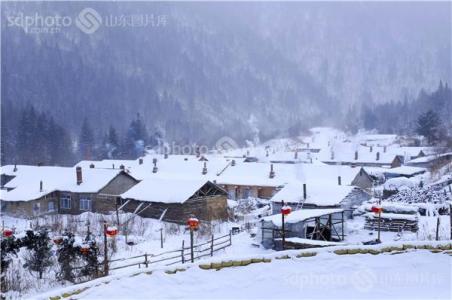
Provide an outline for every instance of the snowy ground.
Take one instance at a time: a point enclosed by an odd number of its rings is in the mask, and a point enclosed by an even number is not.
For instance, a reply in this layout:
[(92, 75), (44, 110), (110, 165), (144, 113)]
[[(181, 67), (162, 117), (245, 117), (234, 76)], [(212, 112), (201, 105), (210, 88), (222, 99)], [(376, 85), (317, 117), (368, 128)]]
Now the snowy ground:
[(160, 299), (164, 298), (179, 299), (183, 298), (196, 299), (264, 299), (333, 299), (451, 299), (451, 257), (446, 254), (431, 253), (425, 249), (395, 255), (387, 254), (376, 255), (364, 254), (337, 256), (331, 253), (321, 253), (315, 257), (281, 260), (274, 260), (270, 263), (253, 264), (245, 267), (235, 267), (222, 269), (218, 271), (201, 269), (194, 266), (186, 271), (169, 275), (160, 270), (149, 274), (142, 274), (132, 277), (127, 277), (94, 287), (70, 298), (75, 299)]

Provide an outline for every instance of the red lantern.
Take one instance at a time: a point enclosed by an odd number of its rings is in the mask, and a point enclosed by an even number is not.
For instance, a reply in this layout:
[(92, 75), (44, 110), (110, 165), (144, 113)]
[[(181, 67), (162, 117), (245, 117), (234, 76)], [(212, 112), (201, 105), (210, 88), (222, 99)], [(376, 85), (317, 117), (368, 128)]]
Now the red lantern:
[(89, 253), (90, 249), (89, 245), (85, 244), (81, 246), (80, 251), (82, 254), (87, 255)]
[(117, 227), (113, 226), (108, 226), (110, 227), (107, 227), (106, 231), (106, 235), (109, 237), (113, 237), (117, 235), (118, 234), (118, 230)]
[(58, 236), (54, 238), (53, 241), (56, 245), (59, 245), (63, 243), (63, 237), (59, 236)]
[(382, 212), (384, 210), (379, 206), (372, 206), (371, 211), (377, 214)]
[(199, 226), (199, 220), (197, 218), (193, 218), (193, 217), (188, 219), (187, 224), (191, 230), (196, 230)]
[(285, 215), (289, 215), (291, 212), (291, 207), (287, 205), (284, 205), (281, 209), (281, 214)]
[(13, 231), (12, 230), (8, 228), (4, 228), (3, 231), (3, 237), (7, 238), (12, 237), (13, 233)]

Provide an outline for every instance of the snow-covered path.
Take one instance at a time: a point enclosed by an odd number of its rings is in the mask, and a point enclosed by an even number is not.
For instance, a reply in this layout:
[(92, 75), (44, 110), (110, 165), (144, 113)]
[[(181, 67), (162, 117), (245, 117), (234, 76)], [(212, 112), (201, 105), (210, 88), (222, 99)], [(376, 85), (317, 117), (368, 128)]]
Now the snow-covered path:
[(159, 299), (163, 298), (180, 299), (222, 299), (251, 298), (260, 299), (264, 298), (283, 299), (291, 298), (304, 299), (364, 299), (400, 299), (404, 298), (417, 299), (451, 299), (451, 289), (452, 257), (446, 254), (431, 253), (425, 250), (393, 255), (389, 254), (372, 255), (364, 254), (337, 256), (331, 253), (321, 253), (314, 257), (294, 259), (273, 260), (269, 263), (252, 264), (248, 266), (225, 268), (218, 271), (210, 270), (202, 270), (196, 267), (189, 268), (187, 271), (174, 274), (167, 274), (162, 271), (155, 271), (151, 275), (143, 274), (137, 276), (122, 278), (87, 290), (72, 298), (77, 299)]

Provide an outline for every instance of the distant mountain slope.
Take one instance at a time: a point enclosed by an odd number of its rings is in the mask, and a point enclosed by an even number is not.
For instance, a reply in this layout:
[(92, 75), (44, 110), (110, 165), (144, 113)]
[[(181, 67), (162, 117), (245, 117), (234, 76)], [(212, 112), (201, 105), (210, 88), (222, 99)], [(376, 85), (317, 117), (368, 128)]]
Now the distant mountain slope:
[[(308, 126), (335, 123), (350, 103), (366, 101), (385, 102), (417, 94), (420, 88), (431, 89), (442, 79), (451, 83), (451, 26), (450, 3), (384, 3), (380, 4), (360, 3), (157, 3), (43, 2), (39, 3), (2, 3), (2, 92), (2, 101), (21, 105), (30, 101), (40, 110), (49, 112), (73, 132), (78, 132), (84, 116), (88, 117), (98, 130), (105, 131), (111, 123), (121, 131), (139, 111), (151, 132), (155, 126), (163, 127), (169, 140), (211, 142), (225, 134), (241, 141), (255, 133), (255, 128), (265, 138), (277, 135), (298, 123)], [(154, 14), (167, 16), (167, 26), (136, 28), (101, 28), (89, 36), (73, 25), (53, 34), (25, 34), (21, 28), (8, 26), (5, 17), (19, 14), (68, 15), (74, 18), (85, 7), (92, 7), (101, 15)]]

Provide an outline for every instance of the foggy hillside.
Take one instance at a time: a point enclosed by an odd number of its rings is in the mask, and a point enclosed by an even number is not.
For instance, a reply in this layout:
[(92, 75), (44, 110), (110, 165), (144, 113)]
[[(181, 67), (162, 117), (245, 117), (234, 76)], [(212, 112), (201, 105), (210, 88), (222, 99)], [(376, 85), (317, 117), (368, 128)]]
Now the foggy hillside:
[(92, 7), (102, 14), (150, 14), (167, 16), (167, 26), (136, 28), (101, 28), (93, 34), (86, 34), (74, 26), (53, 34), (26, 34), (20, 27), (9, 27), (2, 21), (2, 101), (18, 107), (30, 102), (36, 109), (52, 116), (75, 136), (79, 131), (85, 115), (100, 135), (111, 125), (123, 133), (131, 120), (139, 113), (150, 133), (159, 127), (168, 140), (205, 142), (210, 143), (225, 134), (239, 140), (249, 138), (258, 127), (261, 137), (268, 138), (281, 134), (295, 124), (302, 126), (337, 124), (351, 103), (378, 103), (415, 98), (422, 88), (428, 91), (435, 89), (440, 80), (451, 83), (451, 28), (450, 3), (392, 3), (388, 4), (356, 3), (144, 3), (2, 3), (2, 17), (20, 12), (24, 14), (77, 15), (84, 7)]

